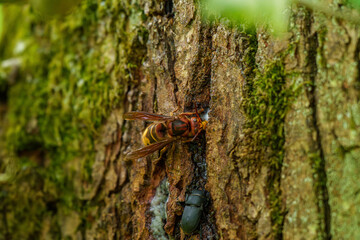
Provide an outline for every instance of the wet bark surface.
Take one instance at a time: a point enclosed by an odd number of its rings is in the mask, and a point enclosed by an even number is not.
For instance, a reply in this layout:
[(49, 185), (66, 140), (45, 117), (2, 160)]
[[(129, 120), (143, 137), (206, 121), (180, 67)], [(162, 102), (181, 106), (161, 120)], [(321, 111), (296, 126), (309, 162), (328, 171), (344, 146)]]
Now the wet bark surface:
[[(1, 174), (0, 239), (307, 239), (356, 239), (359, 235), (358, 188), (360, 121), (359, 92), (359, 33), (357, 27), (338, 19), (332, 19), (298, 6), (293, 6), (289, 33), (281, 38), (273, 37), (264, 29), (245, 32), (241, 28), (232, 26), (224, 19), (211, 23), (202, 17), (198, 1), (101, 2), (96, 0), (85, 3), (65, 19), (46, 22), (37, 20), (27, 6), (11, 9), (29, 23), (16, 26), (16, 19), (12, 19), (15, 45), (6, 37), (0, 42), (15, 49), (25, 42), (25, 51), (16, 54), (1, 47), (2, 61), (21, 57), (21, 63), (6, 69), (2, 63), (0, 111), (1, 171), (13, 173), (18, 177), (8, 179)], [(192, 142), (175, 141), (164, 150), (133, 161), (125, 160), (126, 154), (142, 147), (141, 134), (150, 123), (143, 121), (125, 121), (123, 114), (129, 111), (141, 111), (169, 115), (178, 108), (176, 114), (195, 111), (195, 107), (204, 110), (203, 119), (208, 115), (207, 129)], [(181, 231), (180, 222), (186, 196), (195, 189), (207, 190), (207, 200), (204, 206), (199, 228), (190, 237)], [(31, 61), (34, 50), (43, 61)], [(33, 110), (30, 115), (23, 109), (31, 106)], [(65, 117), (69, 110), (72, 117)]]

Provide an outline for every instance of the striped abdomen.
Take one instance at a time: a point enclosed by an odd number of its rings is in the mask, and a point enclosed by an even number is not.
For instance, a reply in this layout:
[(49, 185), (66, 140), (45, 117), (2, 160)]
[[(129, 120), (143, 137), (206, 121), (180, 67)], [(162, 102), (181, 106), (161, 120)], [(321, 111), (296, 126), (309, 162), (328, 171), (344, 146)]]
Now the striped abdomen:
[(153, 123), (147, 127), (142, 135), (142, 140), (144, 144), (145, 145), (149, 145), (154, 143), (159, 142), (168, 138), (167, 129), (165, 123)]

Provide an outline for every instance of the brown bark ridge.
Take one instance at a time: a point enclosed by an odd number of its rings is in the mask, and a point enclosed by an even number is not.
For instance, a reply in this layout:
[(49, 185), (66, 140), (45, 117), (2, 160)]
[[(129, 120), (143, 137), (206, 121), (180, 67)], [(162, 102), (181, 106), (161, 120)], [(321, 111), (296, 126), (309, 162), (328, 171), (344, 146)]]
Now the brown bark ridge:
[[(82, 3), (77, 10), (65, 18), (48, 21), (36, 18), (28, 6), (6, 7), (14, 17), (7, 15), (9, 24), (0, 43), (1, 66), (0, 83), (0, 157), (5, 160), (0, 163), (0, 240), (5, 239), (360, 239), (359, 187), (356, 180), (359, 172), (360, 141), (360, 42), (358, 27), (343, 20), (332, 18), (299, 6), (292, 6), (289, 32), (281, 38), (273, 37), (263, 28), (247, 31), (240, 26), (232, 26), (226, 18), (211, 22), (202, 17), (199, 1), (103, 1), (89, 0)], [(125, 112), (138, 110), (167, 115), (179, 107), (179, 112), (194, 112), (195, 105), (209, 116), (207, 128), (195, 141), (187, 143), (175, 142), (162, 151), (134, 161), (125, 161), (126, 153), (142, 147), (141, 134), (149, 123), (142, 121), (126, 121), (123, 116)], [(191, 235), (185, 235), (179, 226), (186, 196), (195, 189), (203, 189), (207, 191), (199, 228)], [(342, 6), (331, 5), (334, 10)]]

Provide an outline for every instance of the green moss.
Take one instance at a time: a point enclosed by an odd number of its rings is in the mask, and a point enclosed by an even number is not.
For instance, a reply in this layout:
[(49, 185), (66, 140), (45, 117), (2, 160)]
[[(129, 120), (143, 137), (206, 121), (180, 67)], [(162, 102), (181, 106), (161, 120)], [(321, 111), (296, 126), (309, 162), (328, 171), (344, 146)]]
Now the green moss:
[[(142, 26), (143, 14), (138, 4), (130, 5), (126, 9), (121, 4), (104, 1), (89, 0), (83, 2), (74, 13), (60, 19), (42, 19), (35, 18), (29, 7), (9, 7), (16, 18), (9, 18), (9, 25), (13, 29), (3, 29), (6, 33), (0, 42), (0, 57), (4, 59), (16, 57), (21, 59), (20, 75), (8, 90), (7, 130), (5, 134), (6, 151), (17, 159), (19, 167), (17, 178), (4, 187), (4, 191), (11, 193), (5, 196), (6, 200), (0, 202), (0, 209), (6, 209), (13, 214), (30, 214), (23, 218), (6, 218), (14, 226), (4, 231), (12, 235), (14, 239), (38, 238), (42, 222), (50, 207), (54, 212), (58, 208), (80, 210), (85, 217), (88, 210), (77, 196), (75, 189), (75, 182), (91, 186), (92, 178), (92, 167), (95, 157), (95, 142), (99, 137), (99, 128), (113, 109), (118, 107), (123, 102), (128, 86), (132, 81), (131, 77), (136, 76), (146, 50), (147, 32)], [(25, 43), (25, 50), (15, 54), (13, 50), (18, 42)], [(31, 191), (17, 188), (25, 183)], [(14, 211), (21, 202), (25, 202), (18, 210)], [(1, 86), (7, 84), (5, 80), (0, 80)], [(15, 235), (16, 231), (21, 232), (21, 236)], [(30, 219), (34, 226), (28, 226)], [(131, 67), (127, 67), (127, 62), (131, 62)], [(59, 227), (51, 225), (55, 230)], [(11, 200), (12, 204), (5, 206)], [(131, 24), (126, 23), (131, 19)]]
[(243, 104), (242, 109), (247, 116), (246, 131), (253, 140), (256, 149), (260, 152), (259, 156), (262, 163), (268, 165), (269, 170), (267, 181), (267, 188), (269, 191), (268, 200), (271, 210), (271, 220), (274, 239), (281, 237), (284, 218), (284, 211), (281, 205), (280, 174), (284, 156), (284, 145), (285, 141), (284, 130), (284, 124), (285, 116), (294, 97), (296, 95), (292, 87), (287, 88), (285, 83), (285, 71), (283, 65), (282, 60), (277, 60), (265, 66), (263, 72), (255, 69), (252, 73), (254, 77), (252, 81), (247, 82), (247, 87), (246, 92), (248, 95)]
[(250, 78), (254, 78), (254, 77), (256, 73), (254, 70), (255, 70), (256, 62), (255, 56), (258, 48), (258, 45), (256, 32), (254, 32), (250, 35), (249, 36), (249, 45), (246, 49), (247, 53), (246, 51), (244, 58), (245, 68), (244, 72), (247, 77)]

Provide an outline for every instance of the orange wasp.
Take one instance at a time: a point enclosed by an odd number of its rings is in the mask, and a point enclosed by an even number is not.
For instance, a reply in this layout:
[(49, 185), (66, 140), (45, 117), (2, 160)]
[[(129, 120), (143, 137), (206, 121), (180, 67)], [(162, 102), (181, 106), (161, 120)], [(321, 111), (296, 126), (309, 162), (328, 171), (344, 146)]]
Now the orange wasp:
[(196, 112), (186, 112), (176, 116), (168, 116), (139, 111), (125, 113), (123, 117), (127, 120), (139, 120), (156, 122), (149, 125), (142, 134), (142, 140), (145, 146), (126, 155), (126, 159), (132, 160), (146, 156), (158, 150), (162, 149), (172, 142), (179, 140), (183, 140), (183, 142), (193, 141), (198, 136), (200, 132), (206, 128), (207, 121), (203, 121), (200, 117), (196, 107), (195, 108)]

